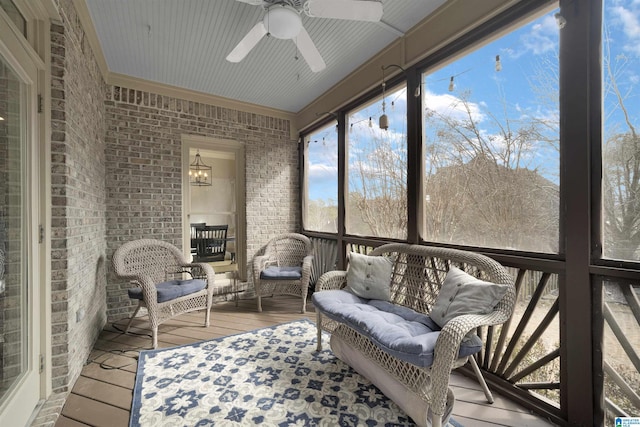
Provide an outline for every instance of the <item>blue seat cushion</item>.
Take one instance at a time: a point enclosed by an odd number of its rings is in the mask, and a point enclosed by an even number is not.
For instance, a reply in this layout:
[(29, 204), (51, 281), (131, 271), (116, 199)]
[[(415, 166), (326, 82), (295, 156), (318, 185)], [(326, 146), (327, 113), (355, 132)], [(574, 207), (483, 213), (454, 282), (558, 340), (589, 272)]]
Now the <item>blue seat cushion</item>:
[(302, 267), (286, 267), (270, 266), (260, 272), (260, 279), (271, 280), (300, 280), (302, 276)]
[[(430, 317), (403, 306), (396, 305), (386, 301), (363, 299), (345, 290), (329, 290), (313, 293), (312, 300), (315, 306), (322, 314), (334, 320), (345, 324), (371, 339), (374, 344), (384, 351), (406, 362), (422, 367), (428, 367), (433, 364), (435, 345), (441, 329)], [(482, 349), (482, 342), (477, 335), (471, 334), (460, 346), (459, 357), (465, 357), (476, 353)]]
[[(156, 284), (157, 294), (157, 301), (160, 303), (168, 301), (187, 295), (200, 291), (206, 287), (206, 281), (201, 279), (190, 279), (186, 280), (173, 280)], [(142, 300), (143, 298), (142, 288), (138, 287), (128, 289), (129, 298)]]

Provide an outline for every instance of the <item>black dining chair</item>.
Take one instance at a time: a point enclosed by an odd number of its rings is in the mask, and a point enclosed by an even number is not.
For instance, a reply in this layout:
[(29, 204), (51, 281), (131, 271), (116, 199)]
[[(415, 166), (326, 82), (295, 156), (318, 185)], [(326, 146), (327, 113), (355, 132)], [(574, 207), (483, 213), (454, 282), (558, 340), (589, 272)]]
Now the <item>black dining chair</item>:
[(196, 234), (196, 230), (202, 228), (206, 226), (206, 222), (200, 222), (198, 223), (190, 223), (190, 251), (192, 256), (195, 257), (197, 254), (198, 249), (197, 248), (197, 242), (198, 242)]
[(206, 225), (203, 227), (199, 227), (195, 228), (197, 252), (194, 260), (198, 262), (205, 262), (222, 261), (225, 259), (228, 227), (228, 225)]

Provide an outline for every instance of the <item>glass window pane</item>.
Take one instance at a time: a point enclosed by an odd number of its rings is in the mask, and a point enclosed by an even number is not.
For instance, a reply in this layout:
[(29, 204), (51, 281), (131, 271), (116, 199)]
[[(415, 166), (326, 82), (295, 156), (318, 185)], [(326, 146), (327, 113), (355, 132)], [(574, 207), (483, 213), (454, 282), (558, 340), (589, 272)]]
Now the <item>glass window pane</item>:
[(306, 230), (337, 233), (337, 219), (338, 209), (337, 205), (338, 185), (337, 123), (334, 121), (326, 127), (310, 135), (305, 138), (306, 147), (305, 158), (305, 192), (304, 226)]
[(603, 37), (603, 94), (604, 98), (603, 125), (603, 186), (602, 190), (603, 234), (603, 255), (608, 258), (640, 261), (640, 145), (640, 76), (638, 72), (640, 65), (640, 3), (632, 0), (605, 1)]
[(24, 206), (26, 189), (24, 164), (26, 87), (0, 55), (0, 406), (9, 394), (18, 385), (27, 371), (27, 306), (27, 290), (25, 236), (26, 213)]
[[(381, 98), (348, 115), (348, 190), (346, 211), (346, 228), (348, 234), (404, 239), (407, 237), (407, 143), (406, 120), (406, 86), (386, 92), (384, 100)], [(383, 112), (383, 105), (389, 124), (388, 131), (379, 128), (379, 119)]]
[(552, 11), (461, 57), (435, 71), (428, 71), (423, 76), (423, 93), (424, 191), (424, 219), (421, 233), (425, 240), (474, 246), (503, 248), (539, 252), (559, 252), (559, 141), (558, 50), (559, 28)]
[(0, 6), (7, 14), (21, 32), (26, 38), (27, 35), (27, 29), (26, 20), (15, 5), (12, 0), (0, 0)]

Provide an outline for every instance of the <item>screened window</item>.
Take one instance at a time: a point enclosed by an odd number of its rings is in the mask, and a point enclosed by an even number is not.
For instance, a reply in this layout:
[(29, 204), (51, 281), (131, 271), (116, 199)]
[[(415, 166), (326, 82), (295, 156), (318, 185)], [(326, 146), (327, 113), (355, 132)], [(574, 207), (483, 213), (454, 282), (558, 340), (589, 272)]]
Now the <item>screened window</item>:
[(557, 252), (559, 247), (559, 137), (558, 58), (559, 27), (553, 11), (485, 45), (437, 70), (424, 72), (422, 84), (424, 161), (424, 181), (422, 238), (429, 241), (540, 252)]
[(335, 121), (305, 138), (305, 175), (304, 226), (306, 230), (337, 233), (337, 219), (338, 209), (337, 204), (338, 182), (337, 126)]
[[(406, 86), (386, 91), (384, 99), (381, 97), (358, 110), (349, 113), (347, 118), (348, 134), (348, 187), (346, 213), (346, 229), (348, 234), (403, 239), (407, 238), (407, 150), (406, 113)], [(383, 113), (383, 103), (389, 126), (387, 130), (379, 128), (379, 120)]]
[[(603, 257), (632, 261), (640, 261), (640, 137), (638, 133), (640, 124), (640, 30), (640, 3), (632, 0), (605, 0), (603, 11), (602, 61), (603, 67), (602, 191), (602, 219)], [(640, 313), (637, 309), (640, 295), (640, 282), (620, 279), (604, 280), (603, 305), (604, 325), (604, 394), (607, 408), (605, 422), (612, 425), (618, 416), (640, 417), (640, 404), (637, 393), (640, 388), (640, 367), (638, 363), (638, 350), (640, 346)]]
[(638, 72), (640, 65), (640, 4), (634, 0), (605, 1), (602, 45), (604, 106), (603, 117), (602, 153), (603, 157), (602, 203), (603, 221), (603, 255), (608, 258), (640, 261), (640, 149), (640, 76)]

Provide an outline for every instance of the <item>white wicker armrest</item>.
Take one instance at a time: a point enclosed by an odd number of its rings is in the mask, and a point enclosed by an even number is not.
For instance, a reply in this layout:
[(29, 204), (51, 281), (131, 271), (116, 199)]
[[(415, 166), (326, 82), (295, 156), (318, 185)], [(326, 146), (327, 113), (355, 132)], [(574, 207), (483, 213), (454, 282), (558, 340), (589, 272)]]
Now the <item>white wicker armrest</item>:
[(432, 407), (435, 413), (443, 413), (446, 405), (446, 398), (450, 375), (454, 362), (458, 357), (459, 348), (462, 341), (468, 333), (481, 326), (498, 324), (502, 323), (506, 320), (503, 313), (494, 312), (484, 315), (464, 315), (456, 317), (447, 322), (438, 337), (434, 352), (434, 361), (432, 367), (432, 376), (433, 398)]
[(193, 269), (195, 270), (200, 269), (204, 272), (206, 276), (207, 286), (207, 293), (212, 296), (215, 285), (215, 271), (211, 265), (207, 263), (189, 263), (191, 264), (186, 264), (182, 266), (184, 268)]
[(309, 268), (310, 270), (312, 263), (313, 259), (313, 255), (308, 255), (304, 257), (303, 262), (303, 269), (305, 268)]
[(137, 276), (133, 276), (133, 281), (137, 283), (140, 288), (142, 288), (143, 297), (145, 302), (149, 303), (153, 300), (153, 303), (157, 304), (157, 290), (154, 282), (149, 275), (139, 275)]
[(263, 268), (264, 264), (268, 261), (269, 257), (262, 255), (258, 256), (253, 257), (253, 266), (252, 264), (254, 278), (255, 280), (259, 280), (260, 273)]
[(211, 273), (214, 277), (215, 275), (215, 271), (212, 266), (208, 263), (188, 263), (190, 264), (186, 264), (182, 265), (183, 268), (187, 268), (191, 269), (195, 268), (199, 268), (203, 270), (207, 276)]
[(256, 256), (253, 258), (253, 262), (254, 268), (262, 269), (268, 263), (269, 259), (269, 257), (265, 255), (259, 255), (261, 256)]
[(318, 280), (315, 288), (316, 292), (324, 290), (337, 290), (341, 289), (345, 287), (347, 283), (347, 271), (331, 271), (323, 274)]
[(304, 257), (302, 265), (302, 282), (308, 284), (310, 279), (313, 259), (313, 255), (308, 255)]

